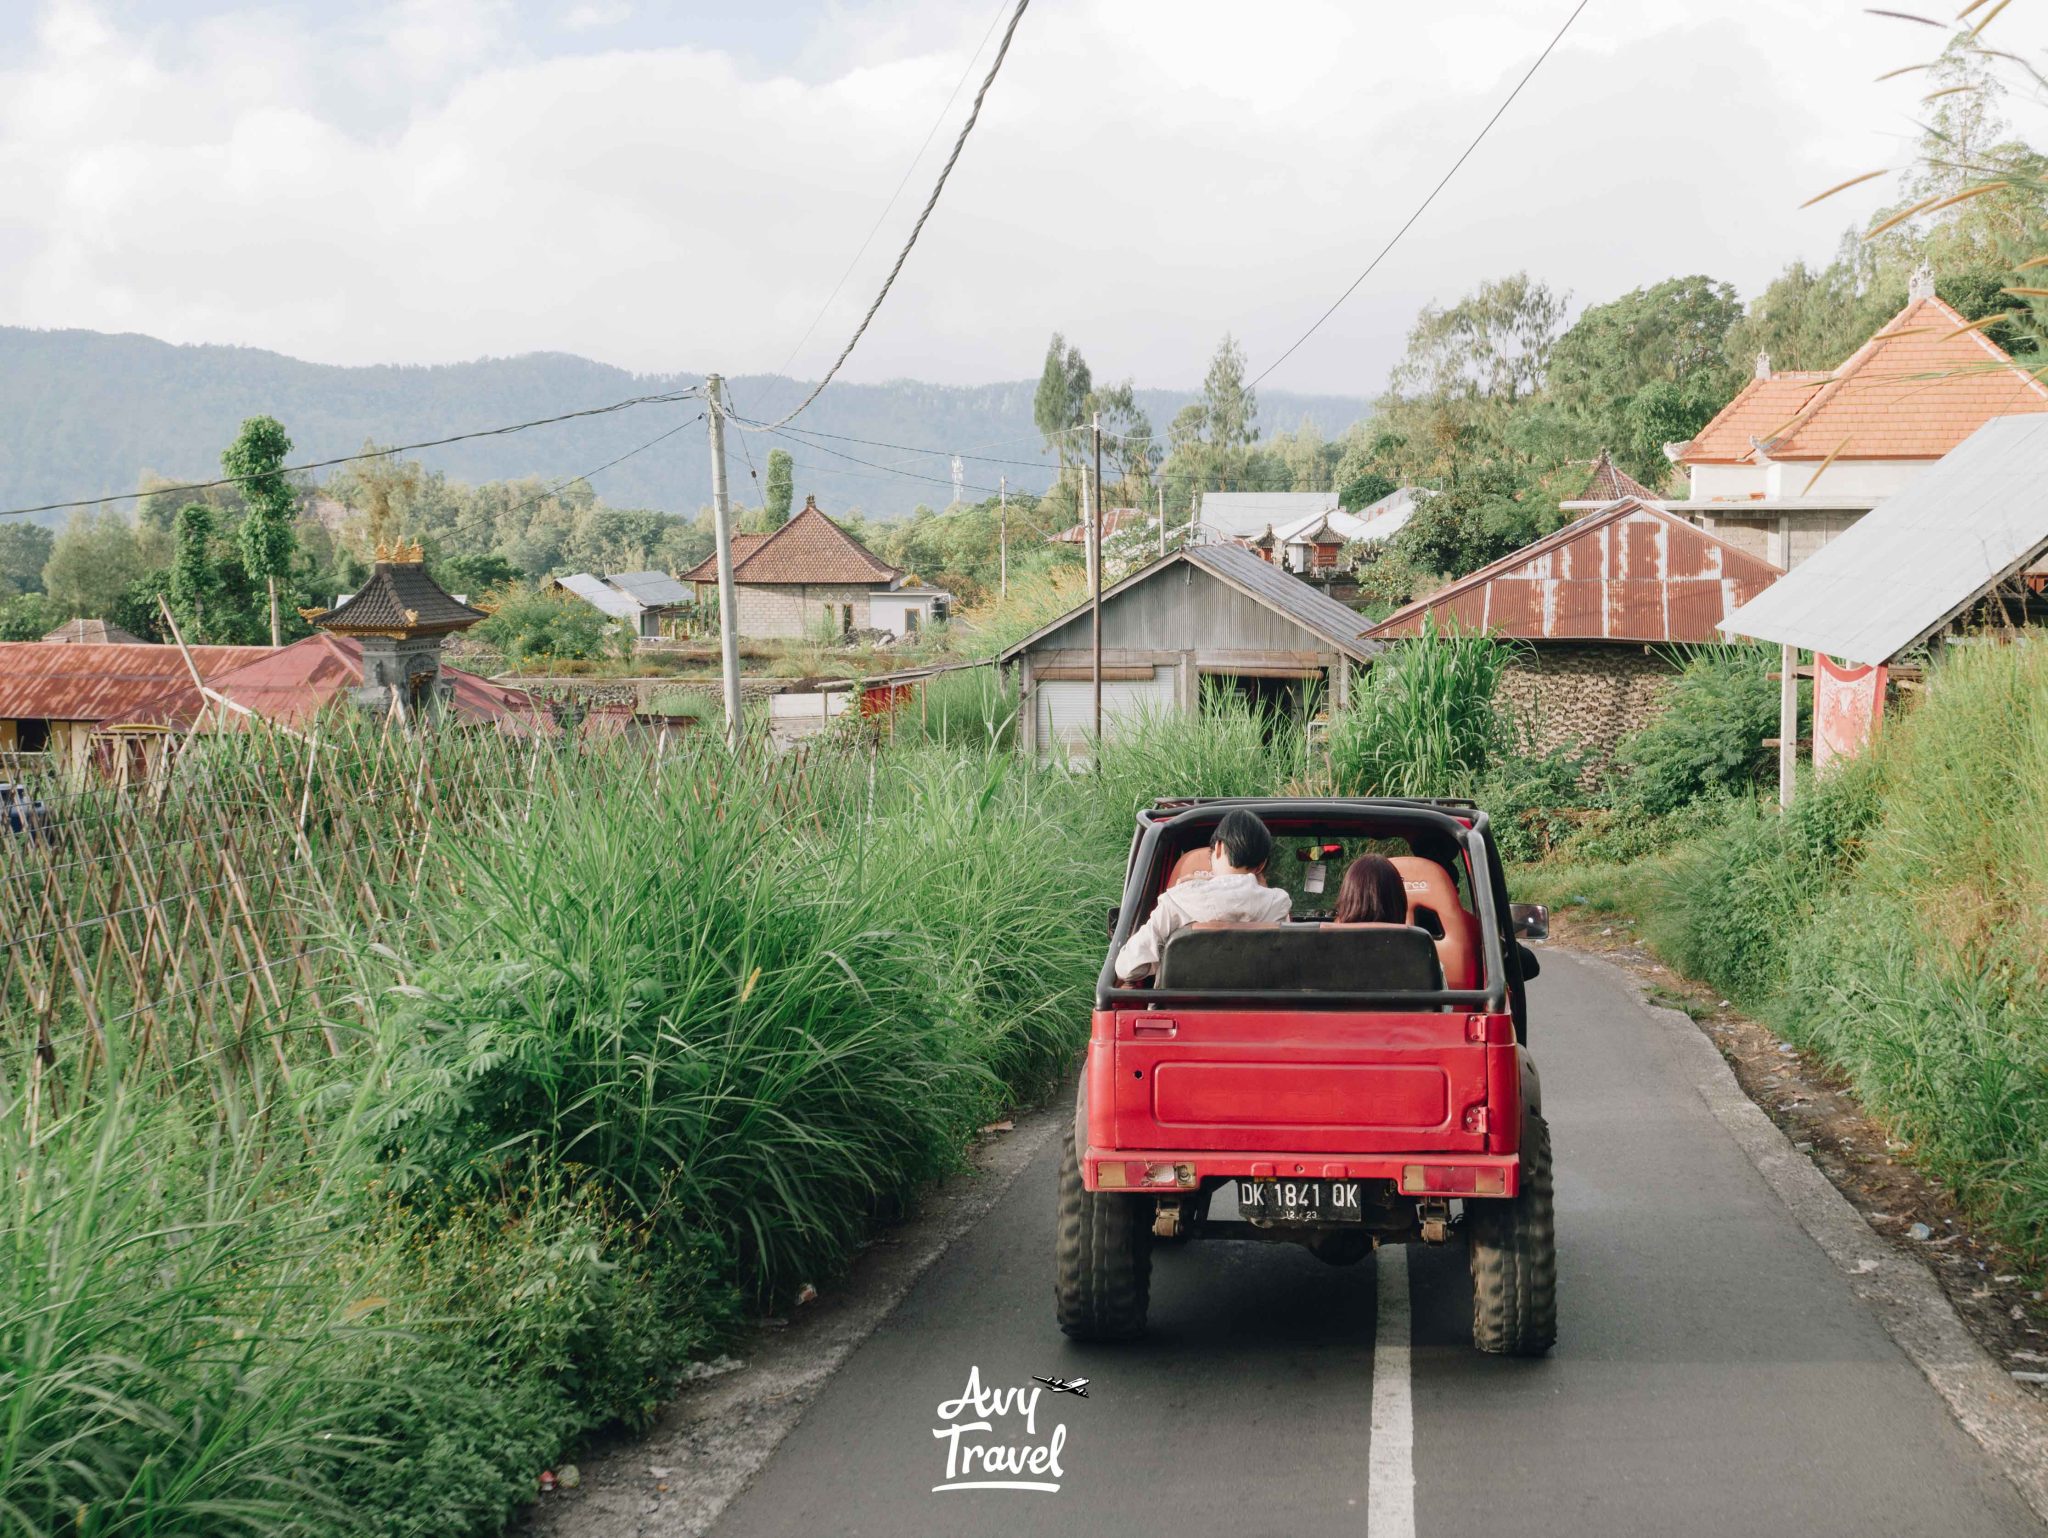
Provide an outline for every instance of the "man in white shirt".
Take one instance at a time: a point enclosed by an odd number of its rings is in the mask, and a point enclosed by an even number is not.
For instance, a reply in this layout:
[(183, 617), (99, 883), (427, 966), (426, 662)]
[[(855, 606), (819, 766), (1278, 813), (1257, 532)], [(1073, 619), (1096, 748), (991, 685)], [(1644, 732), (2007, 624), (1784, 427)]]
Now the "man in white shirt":
[(1154, 974), (1167, 939), (1180, 928), (1207, 921), (1280, 922), (1290, 917), (1291, 899), (1285, 891), (1261, 885), (1259, 878), (1272, 852), (1272, 836), (1260, 817), (1241, 808), (1227, 813), (1218, 825), (1210, 848), (1211, 868), (1207, 873), (1193, 873), (1161, 894), (1148, 920), (1131, 935), (1116, 958), (1116, 972), (1121, 983), (1134, 982)]

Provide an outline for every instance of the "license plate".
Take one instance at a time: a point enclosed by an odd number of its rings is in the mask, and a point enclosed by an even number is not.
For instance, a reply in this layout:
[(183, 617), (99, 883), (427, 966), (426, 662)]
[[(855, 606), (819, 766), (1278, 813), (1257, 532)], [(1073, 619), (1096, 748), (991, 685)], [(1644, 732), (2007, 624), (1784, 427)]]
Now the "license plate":
[(1344, 1180), (1292, 1180), (1262, 1179), (1237, 1181), (1237, 1198), (1241, 1216), (1253, 1222), (1304, 1223), (1362, 1221), (1361, 1182)]

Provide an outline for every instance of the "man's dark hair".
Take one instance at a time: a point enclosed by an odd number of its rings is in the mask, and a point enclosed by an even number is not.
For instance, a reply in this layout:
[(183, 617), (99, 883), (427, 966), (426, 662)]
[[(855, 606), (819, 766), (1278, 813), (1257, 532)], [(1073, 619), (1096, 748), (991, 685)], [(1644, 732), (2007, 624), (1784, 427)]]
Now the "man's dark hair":
[(1249, 811), (1238, 809), (1227, 813), (1218, 824), (1211, 840), (1212, 845), (1221, 845), (1230, 865), (1238, 870), (1251, 871), (1263, 867), (1269, 859), (1273, 845), (1272, 835), (1261, 819)]

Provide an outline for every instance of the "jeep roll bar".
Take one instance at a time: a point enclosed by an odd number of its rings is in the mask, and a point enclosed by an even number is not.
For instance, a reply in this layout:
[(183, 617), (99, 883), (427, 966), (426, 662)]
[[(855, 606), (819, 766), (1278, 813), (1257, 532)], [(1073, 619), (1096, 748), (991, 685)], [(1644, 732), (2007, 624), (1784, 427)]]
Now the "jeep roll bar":
[[(1166, 798), (1140, 813), (1116, 923), (1096, 990), (1095, 1009), (1234, 1006), (1277, 1009), (1427, 1010), (1447, 1006), (1477, 1006), (1493, 1013), (1508, 1012), (1508, 983), (1502, 964), (1501, 920), (1486, 839), (1488, 816), (1469, 801), (1355, 797), (1351, 798)], [(1334, 991), (1319, 989), (1202, 990), (1118, 987), (1114, 960), (1128, 939), (1144, 896), (1141, 880), (1152, 871), (1159, 845), (1175, 830), (1218, 822), (1224, 812), (1240, 808), (1274, 819), (1311, 819), (1341, 823), (1349, 815), (1362, 824), (1370, 815), (1383, 827), (1432, 830), (1450, 838), (1467, 854), (1473, 903), (1481, 931), (1483, 962), (1482, 987), (1472, 989)]]

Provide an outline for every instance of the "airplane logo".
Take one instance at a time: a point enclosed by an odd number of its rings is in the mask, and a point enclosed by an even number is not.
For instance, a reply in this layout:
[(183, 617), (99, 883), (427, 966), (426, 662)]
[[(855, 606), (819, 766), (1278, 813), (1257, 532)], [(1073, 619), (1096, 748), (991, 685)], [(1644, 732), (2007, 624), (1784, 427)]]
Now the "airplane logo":
[(1048, 1386), (1056, 1393), (1071, 1393), (1081, 1397), (1088, 1397), (1087, 1386), (1091, 1380), (1085, 1376), (1070, 1380), (1057, 1376), (1033, 1375), (1033, 1380)]

